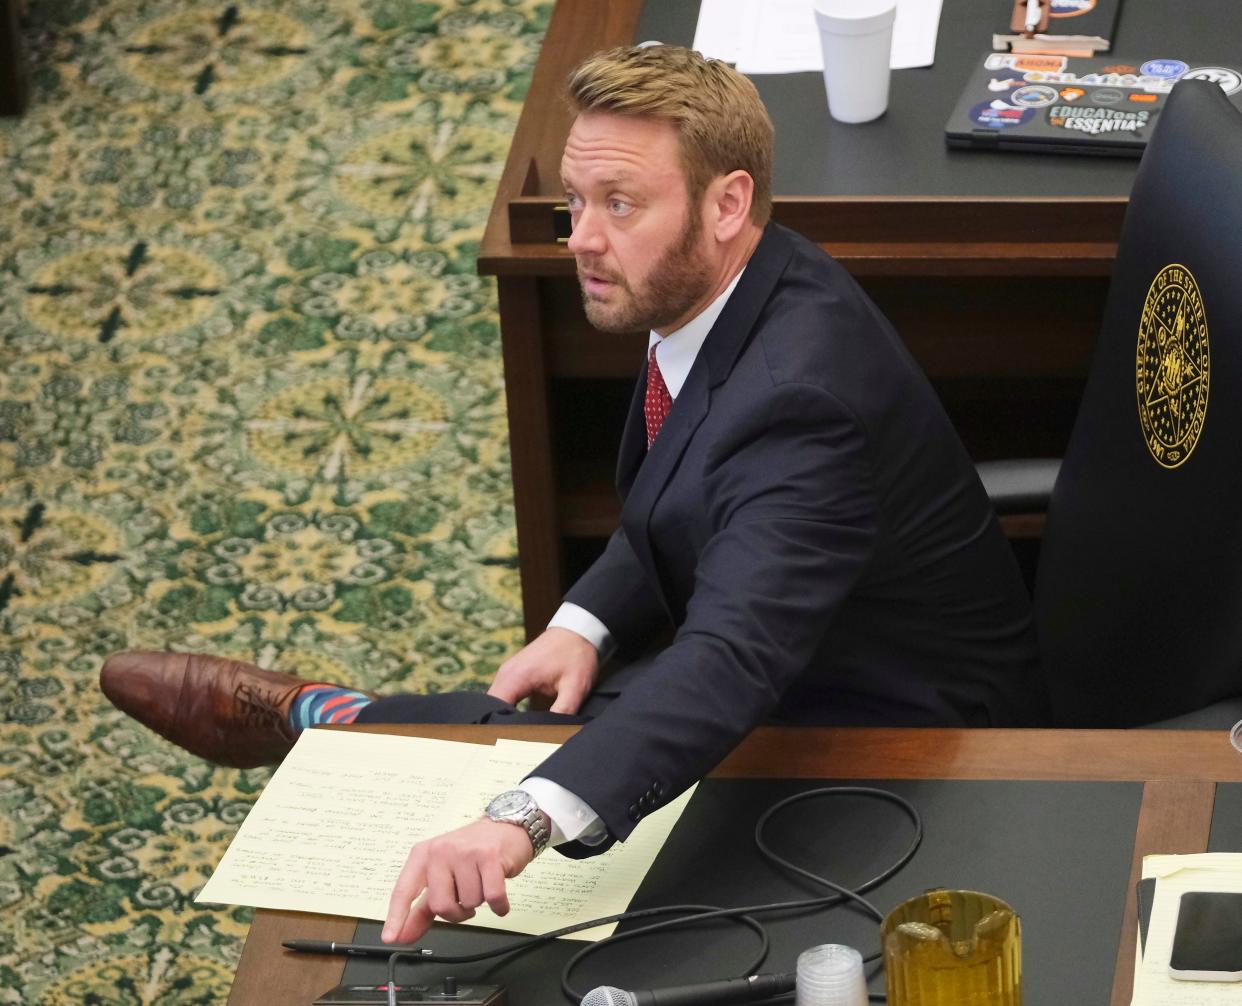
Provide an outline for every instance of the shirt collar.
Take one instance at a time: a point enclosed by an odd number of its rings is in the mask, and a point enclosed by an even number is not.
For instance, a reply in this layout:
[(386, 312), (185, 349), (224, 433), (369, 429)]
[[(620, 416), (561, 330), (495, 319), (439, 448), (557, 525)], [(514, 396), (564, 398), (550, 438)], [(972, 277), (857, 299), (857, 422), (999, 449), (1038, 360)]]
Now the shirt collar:
[(653, 344), (659, 347), (656, 351), (659, 369), (671, 397), (675, 399), (679, 393), (708, 334), (738, 283), (746, 267), (743, 267), (719, 296), (700, 313), (680, 328), (663, 338), (653, 331), (649, 333), (648, 352)]

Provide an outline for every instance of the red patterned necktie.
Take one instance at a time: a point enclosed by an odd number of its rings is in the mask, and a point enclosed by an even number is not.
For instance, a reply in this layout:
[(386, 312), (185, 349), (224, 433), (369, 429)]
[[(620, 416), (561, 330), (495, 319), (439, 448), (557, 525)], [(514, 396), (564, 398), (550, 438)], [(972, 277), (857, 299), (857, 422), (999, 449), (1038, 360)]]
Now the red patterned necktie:
[(648, 369), (644, 408), (647, 434), (647, 446), (649, 451), (670, 409), (673, 401), (657, 363), (656, 354), (658, 343), (652, 345), (649, 352)]

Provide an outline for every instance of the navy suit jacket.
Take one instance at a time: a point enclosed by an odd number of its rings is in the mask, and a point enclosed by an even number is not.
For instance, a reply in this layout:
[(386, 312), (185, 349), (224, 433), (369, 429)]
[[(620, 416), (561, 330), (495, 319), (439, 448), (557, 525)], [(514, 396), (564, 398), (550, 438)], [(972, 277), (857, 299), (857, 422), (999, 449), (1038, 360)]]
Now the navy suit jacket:
[(644, 372), (634, 396), (621, 445), (617, 478), (623, 501), (621, 524), (602, 555), (565, 597), (598, 616), (625, 650), (638, 651), (672, 626), (673, 641), (631, 678), (605, 710), (535, 771), (581, 797), (601, 816), (612, 838), (624, 839), (640, 819), (703, 777), (759, 722), (886, 725), (1018, 725), (1042, 721), (1045, 698), (1037, 673), (1028, 594), (971, 462), (928, 382), (886, 320), (849, 275), (820, 248), (780, 226), (770, 225), (705, 342), (650, 452), (645, 450)]

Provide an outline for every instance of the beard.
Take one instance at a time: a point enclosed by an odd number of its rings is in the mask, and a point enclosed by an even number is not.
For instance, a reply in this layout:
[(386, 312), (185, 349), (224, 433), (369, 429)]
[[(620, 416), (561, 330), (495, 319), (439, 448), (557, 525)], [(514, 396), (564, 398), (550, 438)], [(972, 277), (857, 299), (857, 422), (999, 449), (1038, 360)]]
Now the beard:
[(584, 286), (582, 291), (584, 308), (588, 320), (599, 331), (616, 334), (665, 328), (683, 318), (710, 289), (712, 280), (710, 266), (699, 246), (703, 228), (701, 219), (692, 210), (687, 213), (687, 221), (677, 239), (661, 255), (640, 285), (632, 286), (620, 276), (596, 267), (584, 268), (590, 262), (578, 261), (580, 283), (584, 270), (599, 275), (614, 284), (609, 301), (588, 294)]

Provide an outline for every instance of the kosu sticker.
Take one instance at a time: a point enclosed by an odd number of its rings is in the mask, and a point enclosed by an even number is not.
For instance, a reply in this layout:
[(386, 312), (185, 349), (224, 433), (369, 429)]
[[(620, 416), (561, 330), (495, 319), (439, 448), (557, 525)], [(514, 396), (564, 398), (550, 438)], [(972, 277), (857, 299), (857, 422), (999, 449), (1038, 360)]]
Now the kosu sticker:
[(1189, 68), (1188, 64), (1180, 60), (1172, 59), (1153, 59), (1142, 64), (1139, 71), (1143, 75), (1166, 79), (1175, 79), (1186, 73)]

